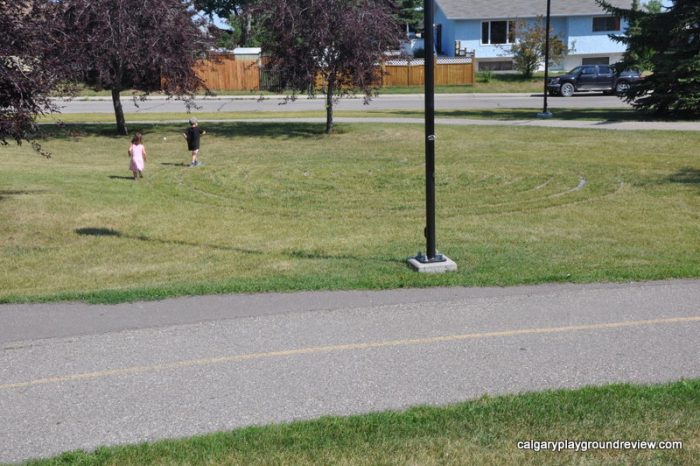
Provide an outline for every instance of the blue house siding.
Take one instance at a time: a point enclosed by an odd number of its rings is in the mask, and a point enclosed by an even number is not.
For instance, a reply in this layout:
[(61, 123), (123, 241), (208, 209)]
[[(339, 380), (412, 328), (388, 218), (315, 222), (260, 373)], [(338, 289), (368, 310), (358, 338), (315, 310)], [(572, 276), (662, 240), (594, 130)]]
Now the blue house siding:
[(587, 54), (614, 53), (622, 53), (626, 50), (624, 45), (611, 40), (608, 35), (611, 33), (621, 33), (626, 27), (626, 23), (622, 19), (620, 30), (616, 31), (593, 32), (593, 16), (584, 16), (580, 17), (569, 17), (568, 47), (574, 49), (574, 54), (578, 55)]
[[(557, 35), (564, 40), (572, 51), (565, 61), (558, 67), (567, 69), (581, 64), (583, 58), (604, 57), (609, 58), (611, 64), (618, 61), (625, 50), (625, 46), (613, 41), (607, 36), (611, 33), (621, 33), (627, 27), (623, 19), (619, 31), (611, 31), (593, 32), (593, 21), (594, 15), (582, 15), (580, 16), (563, 16), (551, 18), (552, 33)], [(509, 45), (493, 45), (481, 43), (482, 21), (493, 20), (505, 20), (505, 17), (462, 20), (450, 20), (438, 6), (435, 13), (435, 25), (441, 25), (442, 31), (440, 49), (442, 55), (453, 57), (455, 53), (455, 41), (461, 41), (461, 47), (474, 51), (477, 61), (507, 61), (512, 57)], [(513, 21), (526, 18), (507, 18)], [(602, 10), (598, 16), (606, 16)], [(535, 17), (530, 17), (528, 21), (534, 21)]]
[(438, 8), (435, 12), (434, 20), (436, 24), (442, 25), (442, 34), (440, 47), (435, 46), (441, 51), (441, 54), (452, 57), (455, 56), (454, 43), (454, 22), (447, 19), (442, 10)]
[[(472, 20), (450, 21), (446, 20), (443, 14), (441, 18), (436, 15), (436, 24), (442, 24), (442, 50), (444, 55), (451, 56), (455, 56), (455, 41), (462, 41), (462, 47), (466, 46), (470, 50), (474, 50), (477, 58), (493, 58), (509, 56), (510, 45), (506, 44), (499, 45), (483, 44), (481, 42), (482, 20)], [(557, 34), (561, 37), (566, 37), (568, 26), (567, 18), (552, 18), (551, 23), (552, 33)]]

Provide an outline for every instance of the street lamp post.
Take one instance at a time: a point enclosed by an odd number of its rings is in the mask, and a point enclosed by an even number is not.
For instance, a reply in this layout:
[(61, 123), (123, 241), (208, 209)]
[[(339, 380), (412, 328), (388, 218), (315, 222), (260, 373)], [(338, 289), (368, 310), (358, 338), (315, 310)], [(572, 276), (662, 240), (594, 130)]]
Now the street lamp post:
[(434, 65), (435, 61), (434, 30), (434, 0), (424, 0), (424, 44), (425, 56), (424, 60), (425, 94), (425, 144), (426, 188), (426, 225), (425, 229), (426, 245), (426, 254), (419, 253), (415, 256), (408, 259), (409, 264), (417, 271), (424, 272), (439, 273), (449, 271), (454, 271), (458, 268), (454, 262), (442, 254), (438, 253), (436, 248), (435, 203), (435, 147), (434, 114)]
[(543, 118), (550, 118), (553, 114), (548, 111), (548, 78), (550, 39), (550, 28), (551, 6), (551, 0), (547, 0), (546, 15), (545, 38), (545, 58), (544, 81), (543, 89), (544, 87), (543, 111), (537, 114), (538, 117)]
[(424, 61), (425, 77), (424, 87), (425, 101), (425, 153), (426, 175), (426, 234), (427, 250), (426, 254), (429, 261), (441, 260), (436, 251), (435, 224), (435, 181), (434, 177), (435, 167), (435, 145), (434, 122), (434, 67), (433, 0), (424, 0), (424, 36), (425, 57)]

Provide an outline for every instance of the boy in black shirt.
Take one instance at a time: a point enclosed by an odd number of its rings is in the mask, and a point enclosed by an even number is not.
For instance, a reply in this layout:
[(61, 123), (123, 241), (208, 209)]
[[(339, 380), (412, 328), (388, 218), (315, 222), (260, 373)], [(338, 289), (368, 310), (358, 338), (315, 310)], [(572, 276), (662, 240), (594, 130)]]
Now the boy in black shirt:
[(200, 136), (207, 132), (198, 127), (198, 122), (196, 118), (192, 118), (189, 120), (190, 126), (183, 135), (187, 141), (188, 148), (191, 152), (191, 167), (196, 167), (202, 165), (198, 160), (198, 156), (200, 144)]

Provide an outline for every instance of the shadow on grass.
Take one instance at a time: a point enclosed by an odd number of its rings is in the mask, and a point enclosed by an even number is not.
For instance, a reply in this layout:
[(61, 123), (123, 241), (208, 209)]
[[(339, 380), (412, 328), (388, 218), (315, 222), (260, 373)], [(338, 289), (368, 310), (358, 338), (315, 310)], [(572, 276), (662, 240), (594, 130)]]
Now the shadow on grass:
[(700, 189), (700, 169), (689, 167), (684, 167), (679, 169), (674, 173), (668, 176), (648, 178), (643, 180), (638, 183), (641, 186), (658, 186), (670, 184), (695, 185)]
[[(620, 108), (580, 109), (550, 108), (554, 120), (582, 120), (612, 122), (625, 121), (638, 121), (642, 122), (659, 121), (683, 121), (676, 119), (664, 118), (639, 112), (632, 109)], [(488, 120), (532, 120), (537, 119), (537, 113), (541, 112), (541, 108), (520, 108), (518, 109), (497, 109), (493, 110), (481, 109), (449, 110), (437, 111), (435, 116), (445, 118), (481, 119)], [(416, 110), (377, 111), (378, 113), (394, 115), (398, 117), (422, 117), (423, 113)]]
[(34, 194), (38, 194), (45, 193), (45, 190), (0, 190), (0, 201), (7, 199), (13, 196), (27, 195)]
[(134, 180), (133, 176), (126, 176), (110, 175), (109, 177), (110, 179), (121, 180)]
[[(115, 237), (171, 245), (191, 247), (199, 247), (218, 250), (236, 252), (246, 254), (263, 255), (261, 251), (202, 243), (189, 242), (178, 240), (166, 240), (149, 237), (145, 235), (129, 235), (121, 233), (120, 231), (109, 228), (95, 227), (76, 228), (75, 233), (82, 236), (109, 237)], [(370, 258), (350, 255), (332, 255), (317, 251), (292, 250), (283, 252), (283, 255), (291, 258), (300, 259), (343, 260), (383, 262), (394, 264), (404, 263), (396, 258), (382, 258), (374, 256)]]
[[(220, 122), (202, 123), (201, 127), (207, 130), (208, 134), (219, 137), (259, 137), (279, 139), (314, 139), (325, 137), (325, 123), (287, 122), (257, 122), (253, 120), (242, 122)], [(42, 124), (42, 130), (40, 135), (41, 139), (58, 139), (65, 140), (93, 136), (121, 139), (128, 143), (135, 132), (141, 132), (147, 145), (149, 134), (168, 132), (182, 132), (186, 128), (184, 124), (170, 123), (155, 123), (149, 124), (140, 124), (138, 128), (134, 127), (130, 128), (130, 135), (124, 136), (117, 135), (113, 123), (105, 124)], [(334, 126), (334, 134), (340, 134), (344, 132), (342, 127)]]
[(116, 230), (111, 229), (107, 228), (91, 227), (84, 228), (80, 228), (75, 230), (76, 234), (87, 236), (109, 236), (122, 237), (122, 234)]
[(254, 250), (202, 243), (189, 242), (178, 240), (166, 240), (149, 237), (145, 235), (130, 235), (121, 233), (120, 231), (108, 228), (94, 227), (76, 228), (75, 233), (82, 236), (113, 237), (164, 244), (191, 247), (199, 247), (217, 250), (236, 252), (246, 254), (251, 254), (260, 255), (262, 252)]
[(669, 177), (668, 180), (673, 183), (690, 184), (700, 185), (700, 169), (697, 169), (688, 167), (684, 167)]
[[(640, 120), (640, 115), (629, 109), (556, 109), (550, 109), (553, 115), (552, 119), (569, 120), (589, 120), (620, 121), (627, 120), (636, 121)], [(490, 119), (503, 120), (529, 120), (537, 118), (537, 114), (542, 109), (510, 109), (506, 110), (470, 110), (450, 112), (445, 114), (445, 116), (468, 118)]]
[(368, 257), (366, 256), (340, 255), (333, 255), (318, 251), (290, 250), (283, 253), (290, 258), (305, 259), (338, 260), (347, 260), (371, 262), (384, 262), (394, 264), (400, 264), (406, 262), (403, 260), (398, 260), (395, 258), (383, 258), (375, 256)]
[[(283, 139), (295, 138), (306, 139), (315, 139), (321, 137), (326, 137), (325, 130), (325, 123), (281, 122), (238, 122), (234, 123), (221, 123), (213, 125), (212, 133), (219, 135), (235, 137), (237, 136), (258, 137), (278, 138)], [(334, 129), (334, 134), (343, 134), (343, 129), (336, 126)]]
[(100, 123), (91, 124), (55, 123), (41, 123), (39, 133), (36, 135), (43, 140), (51, 139), (68, 140), (72, 139), (77, 140), (81, 138), (95, 136), (119, 139), (130, 140), (131, 136), (122, 136), (117, 134), (113, 123), (98, 124)]

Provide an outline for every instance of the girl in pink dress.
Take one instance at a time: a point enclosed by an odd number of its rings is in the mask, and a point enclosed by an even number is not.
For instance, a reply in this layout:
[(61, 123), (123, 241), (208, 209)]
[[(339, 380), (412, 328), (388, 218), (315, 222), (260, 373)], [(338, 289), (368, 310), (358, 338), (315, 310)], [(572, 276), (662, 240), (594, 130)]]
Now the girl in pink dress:
[(132, 171), (134, 180), (138, 177), (143, 177), (143, 172), (147, 156), (145, 147), (143, 144), (142, 134), (137, 132), (134, 136), (128, 151), (130, 158), (130, 170)]

